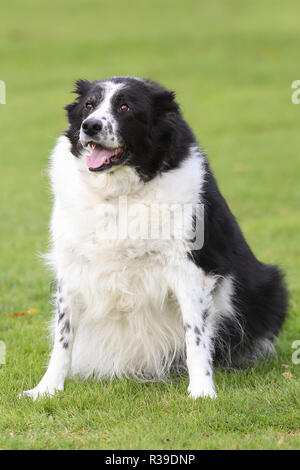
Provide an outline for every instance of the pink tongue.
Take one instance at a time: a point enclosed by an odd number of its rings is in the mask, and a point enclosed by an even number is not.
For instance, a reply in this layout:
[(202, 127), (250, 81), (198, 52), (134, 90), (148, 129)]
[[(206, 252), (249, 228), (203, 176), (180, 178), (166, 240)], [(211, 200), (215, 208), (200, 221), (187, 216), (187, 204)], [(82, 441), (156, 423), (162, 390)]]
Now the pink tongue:
[(105, 163), (106, 159), (109, 160), (109, 159), (114, 153), (114, 149), (105, 149), (99, 146), (96, 146), (92, 151), (92, 153), (86, 157), (86, 161), (88, 168), (95, 169), (96, 169), (100, 167)]

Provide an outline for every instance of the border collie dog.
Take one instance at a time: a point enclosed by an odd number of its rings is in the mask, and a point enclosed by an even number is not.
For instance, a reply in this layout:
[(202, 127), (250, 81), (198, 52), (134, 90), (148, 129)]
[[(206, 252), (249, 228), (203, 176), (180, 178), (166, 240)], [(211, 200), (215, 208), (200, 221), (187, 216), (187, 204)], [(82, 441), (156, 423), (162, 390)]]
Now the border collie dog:
[[(212, 370), (218, 366), (237, 368), (246, 365), (271, 352), (286, 315), (287, 295), (282, 276), (278, 268), (258, 261), (247, 244), (235, 219), (220, 192), (207, 160), (192, 131), (183, 118), (173, 92), (152, 81), (130, 77), (114, 77), (98, 81), (77, 80), (76, 87), (77, 99), (66, 107), (70, 126), (58, 140), (51, 157), (50, 171), (54, 201), (51, 223), (51, 249), (48, 260), (55, 274), (57, 289), (54, 296), (55, 310), (53, 322), (54, 344), (48, 368), (40, 383), (33, 389), (22, 393), (33, 398), (63, 390), (66, 377), (72, 375), (101, 379), (119, 377), (133, 377), (140, 380), (164, 380), (175, 370), (187, 368), (189, 376), (188, 394), (193, 398), (216, 396)], [(168, 207), (194, 207), (182, 215), (186, 229), (180, 231), (175, 220), (168, 236), (139, 236), (141, 221), (147, 229), (150, 224), (149, 214), (153, 208), (168, 219)], [(200, 216), (203, 232), (203, 245), (196, 246), (192, 241), (195, 225)], [(113, 227), (123, 217), (131, 228), (137, 227), (133, 237), (124, 232), (122, 225), (116, 237)]]

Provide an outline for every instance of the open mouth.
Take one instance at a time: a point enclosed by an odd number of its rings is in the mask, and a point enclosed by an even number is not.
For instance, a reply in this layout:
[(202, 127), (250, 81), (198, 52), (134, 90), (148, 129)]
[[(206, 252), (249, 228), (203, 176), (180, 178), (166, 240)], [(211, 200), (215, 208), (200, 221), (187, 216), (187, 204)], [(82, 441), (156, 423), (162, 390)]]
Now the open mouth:
[(90, 171), (103, 171), (111, 168), (120, 164), (124, 162), (126, 158), (126, 152), (124, 147), (120, 147), (112, 149), (106, 148), (94, 142), (89, 142), (87, 149), (91, 149), (91, 153), (86, 157), (86, 162), (88, 167)]

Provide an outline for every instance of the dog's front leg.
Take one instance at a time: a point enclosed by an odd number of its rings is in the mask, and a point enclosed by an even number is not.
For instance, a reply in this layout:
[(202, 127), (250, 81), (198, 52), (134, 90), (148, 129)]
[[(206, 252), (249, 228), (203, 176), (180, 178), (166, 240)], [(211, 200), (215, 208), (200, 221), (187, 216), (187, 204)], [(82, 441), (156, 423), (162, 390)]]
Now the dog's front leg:
[(56, 309), (54, 321), (54, 343), (47, 371), (37, 386), (31, 390), (24, 391), (20, 396), (28, 396), (35, 400), (39, 397), (46, 395), (53, 396), (57, 390), (64, 390), (64, 383), (70, 369), (72, 357), (72, 349), (74, 337), (74, 325), (72, 324), (70, 310), (67, 305), (60, 287), (59, 288), (56, 295)]
[(215, 398), (216, 394), (213, 379), (212, 343), (213, 329), (210, 320), (210, 316), (212, 312), (212, 299), (209, 286), (206, 285), (206, 280), (204, 274), (191, 262), (183, 269), (179, 269), (169, 272), (169, 280), (171, 280), (171, 288), (177, 298), (181, 310), (185, 333), (186, 353), (187, 366), (189, 375), (189, 385), (188, 390), (190, 397), (196, 399), (200, 397), (208, 397)]

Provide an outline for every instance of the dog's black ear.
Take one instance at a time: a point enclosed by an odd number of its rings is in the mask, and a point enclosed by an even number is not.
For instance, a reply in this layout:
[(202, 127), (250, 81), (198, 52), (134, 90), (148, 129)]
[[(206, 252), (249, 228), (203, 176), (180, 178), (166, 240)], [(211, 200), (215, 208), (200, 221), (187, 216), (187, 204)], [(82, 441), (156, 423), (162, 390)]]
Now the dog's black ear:
[(157, 113), (161, 115), (170, 112), (177, 112), (179, 111), (179, 107), (175, 100), (175, 92), (167, 90), (160, 90), (155, 92), (154, 97), (154, 104), (156, 112)]
[(87, 93), (92, 83), (85, 79), (78, 79), (75, 83), (75, 87), (73, 91), (72, 92), (78, 95), (74, 102), (71, 103), (65, 106), (64, 108), (67, 112), (69, 120), (71, 120), (74, 115), (75, 112), (76, 114), (76, 108), (79, 102), (81, 96), (82, 96)]
[(78, 79), (75, 83), (75, 90), (74, 88), (73, 92), (79, 95), (84, 95), (89, 89), (92, 83), (85, 79)]

